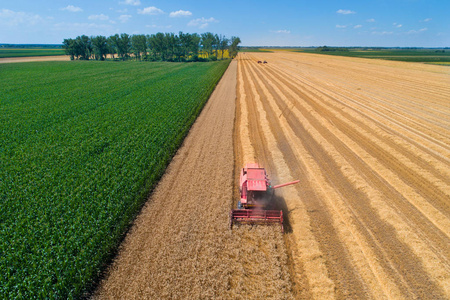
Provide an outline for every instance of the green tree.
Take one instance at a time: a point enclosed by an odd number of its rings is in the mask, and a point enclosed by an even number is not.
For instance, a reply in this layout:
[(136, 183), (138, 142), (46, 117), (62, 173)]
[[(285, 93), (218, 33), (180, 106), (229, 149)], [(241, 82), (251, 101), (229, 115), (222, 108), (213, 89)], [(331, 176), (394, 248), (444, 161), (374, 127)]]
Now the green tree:
[(229, 43), (229, 39), (224, 36), (225, 35), (220, 35), (218, 39), (219, 41), (219, 48), (221, 52), (221, 59), (223, 59), (224, 52), (228, 47)]
[(72, 60), (76, 59), (87, 60), (91, 58), (98, 60), (105, 60), (109, 53), (114, 58), (116, 53), (123, 60), (127, 60), (132, 52), (137, 59), (171, 61), (198, 61), (200, 48), (208, 56), (209, 60), (217, 60), (220, 52), (223, 60), (224, 52), (228, 47), (230, 53), (230, 57), (234, 57), (237, 53), (240, 40), (238, 37), (227, 38), (223, 35), (219, 35), (208, 32), (199, 35), (196, 33), (192, 34), (180, 32), (179, 35), (172, 33), (163, 33), (159, 32), (151, 35), (135, 35), (131, 36), (125, 33), (113, 35), (107, 38), (103, 36), (93, 36), (90, 38), (84, 35), (76, 37), (75, 39), (64, 39), (63, 44), (63, 48), (65, 52)]
[(75, 59), (76, 52), (75, 47), (75, 41), (76, 40), (68, 38), (70, 39), (64, 39), (62, 48), (64, 49), (66, 54), (69, 55), (70, 55), (70, 59), (73, 60)]
[(131, 51), (131, 36), (125, 33), (120, 34), (122, 35), (116, 34), (110, 38), (112, 40), (117, 51), (119, 57), (123, 60), (124, 60), (128, 58)]
[(215, 56), (217, 57), (220, 55), (218, 54), (220, 47), (220, 39), (221, 37), (217, 34), (214, 35), (213, 43), (212, 45), (215, 52)]
[(75, 50), (75, 56), (79, 57), (79, 59), (84, 60), (89, 60), (90, 57), (92, 53), (92, 45), (90, 40), (88, 36), (84, 35), (76, 37), (74, 46)]
[(230, 58), (234, 58), (237, 54), (239, 47), (238, 49), (238, 45), (242, 42), (241, 41), (239, 37), (232, 36), (231, 39), (231, 43), (229, 47), (229, 54)]
[(134, 54), (136, 58), (137, 59), (142, 60), (142, 57), (147, 55), (147, 40), (145, 35), (133, 35), (131, 38), (131, 43)]
[(178, 37), (179, 35), (180, 48), (182, 49), (180, 50), (185, 59), (188, 59), (189, 57), (189, 47), (191, 39), (191, 35), (188, 33), (186, 33), (186, 34), (180, 31)]
[(107, 42), (107, 49), (108, 55), (109, 53), (114, 60), (115, 57), (116, 52), (117, 54), (117, 43), (118, 35), (115, 35), (108, 37)]
[(198, 55), (200, 48), (201, 37), (196, 33), (190, 35), (189, 50), (190, 53), (193, 57), (195, 61), (196, 60), (198, 59)]
[(108, 53), (108, 49), (107, 38), (104, 36), (99, 35), (101, 36), (91, 37), (91, 41), (93, 48), (94, 58), (97, 60), (101, 60), (101, 61), (105, 60), (106, 56)]
[(211, 32), (208, 32), (201, 34), (201, 43), (203, 51), (207, 53), (208, 57), (213, 54), (213, 44), (215, 40), (214, 34), (211, 33)]
[(165, 37), (163, 33), (157, 32), (159, 33), (154, 34), (150, 36), (149, 41), (150, 46), (153, 51), (153, 55), (155, 60), (166, 60), (167, 51), (165, 50), (167, 49)]

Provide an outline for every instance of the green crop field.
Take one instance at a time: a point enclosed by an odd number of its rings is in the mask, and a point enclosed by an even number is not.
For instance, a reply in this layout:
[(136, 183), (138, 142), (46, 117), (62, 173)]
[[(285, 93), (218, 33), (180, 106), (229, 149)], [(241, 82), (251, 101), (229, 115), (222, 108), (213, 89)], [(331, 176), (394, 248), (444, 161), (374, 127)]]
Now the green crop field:
[(439, 64), (445, 64), (450, 62), (450, 49), (395, 49), (385, 48), (377, 49), (341, 48), (330, 48), (334, 51), (317, 51), (317, 49), (302, 49), (292, 50), (299, 52), (320, 54), (341, 56), (356, 57), (388, 60), (412, 62), (419, 62)]
[(106, 264), (111, 258), (125, 232), (147, 198), (149, 193), (161, 176), (228, 65), (229, 61), (201, 63), (157, 63), (76, 61), (72, 62), (45, 62), (8, 64), (0, 65), (0, 165), (0, 298), (7, 299), (60, 299), (84, 297), (92, 288)]
[(65, 55), (65, 54), (64, 50), (60, 48), (58, 49), (44, 49), (36, 48), (0, 48), (0, 58), (15, 57), (21, 57), (42, 56), (43, 56)]

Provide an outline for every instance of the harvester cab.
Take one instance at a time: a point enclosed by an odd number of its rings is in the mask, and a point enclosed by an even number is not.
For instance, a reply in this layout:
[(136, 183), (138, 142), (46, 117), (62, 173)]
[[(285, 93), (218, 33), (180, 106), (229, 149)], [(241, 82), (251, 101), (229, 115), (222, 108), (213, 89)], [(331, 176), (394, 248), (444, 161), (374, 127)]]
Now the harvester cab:
[(293, 184), (298, 183), (299, 180), (275, 186), (272, 186), (265, 169), (254, 163), (248, 163), (241, 169), (240, 176), (240, 183), (239, 187), (240, 195), (240, 200), (238, 201), (237, 208), (230, 211), (230, 229), (234, 223), (253, 224), (265, 224), (280, 223), (283, 232), (283, 214), (281, 210), (273, 210), (274, 206), (273, 199), (274, 189)]

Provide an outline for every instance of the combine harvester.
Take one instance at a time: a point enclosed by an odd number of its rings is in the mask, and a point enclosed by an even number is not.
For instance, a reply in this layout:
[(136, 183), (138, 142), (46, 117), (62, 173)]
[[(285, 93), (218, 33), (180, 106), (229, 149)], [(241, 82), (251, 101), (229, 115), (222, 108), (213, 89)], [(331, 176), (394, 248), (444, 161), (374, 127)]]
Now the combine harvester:
[(281, 225), (282, 231), (284, 231), (283, 222), (283, 212), (280, 210), (273, 210), (274, 206), (273, 199), (274, 190), (278, 188), (298, 183), (299, 180), (283, 184), (272, 186), (265, 169), (260, 167), (255, 163), (249, 163), (241, 170), (240, 177), (240, 184), (239, 188), (240, 192), (240, 201), (238, 202), (237, 209), (230, 210), (230, 230), (234, 223), (253, 224), (269, 224), (278, 223)]

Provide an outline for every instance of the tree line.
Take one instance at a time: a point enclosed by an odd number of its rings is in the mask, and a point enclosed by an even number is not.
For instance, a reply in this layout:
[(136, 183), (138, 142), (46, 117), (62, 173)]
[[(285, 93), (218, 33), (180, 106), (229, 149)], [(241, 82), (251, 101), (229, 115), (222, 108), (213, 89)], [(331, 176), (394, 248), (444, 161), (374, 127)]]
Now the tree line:
[(140, 35), (117, 34), (107, 37), (99, 35), (89, 37), (85, 35), (78, 36), (74, 39), (64, 39), (63, 44), (63, 48), (65, 52), (72, 59), (87, 60), (91, 59), (100, 60), (104, 60), (108, 57), (115, 59), (127, 60), (131, 59), (153, 61), (174, 61), (178, 62), (187, 61), (205, 61), (216, 60), (219, 58), (223, 59), (224, 53), (228, 49), (228, 57), (236, 57), (241, 38), (233, 36), (229, 39), (223, 35), (219, 35), (208, 32), (200, 34), (194, 33), (193, 34), (181, 32), (177, 35), (173, 33), (158, 33), (150, 35), (138, 34)]

